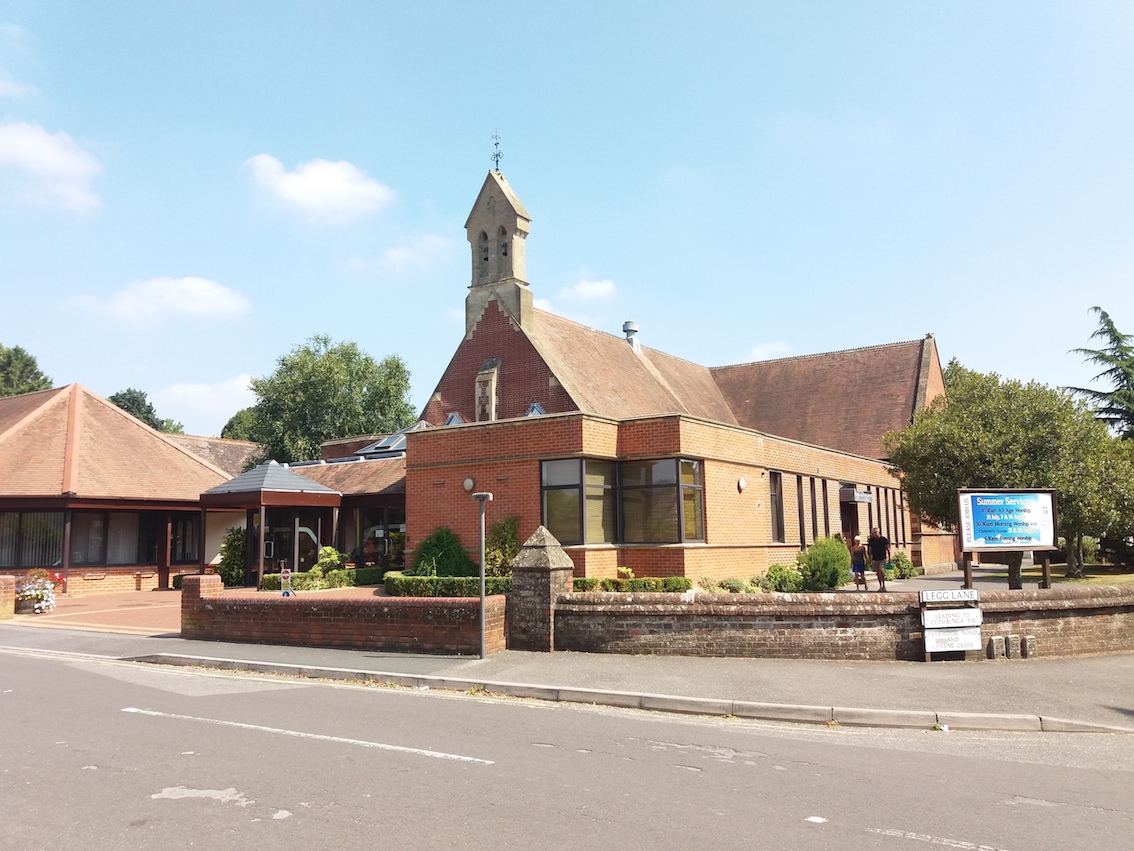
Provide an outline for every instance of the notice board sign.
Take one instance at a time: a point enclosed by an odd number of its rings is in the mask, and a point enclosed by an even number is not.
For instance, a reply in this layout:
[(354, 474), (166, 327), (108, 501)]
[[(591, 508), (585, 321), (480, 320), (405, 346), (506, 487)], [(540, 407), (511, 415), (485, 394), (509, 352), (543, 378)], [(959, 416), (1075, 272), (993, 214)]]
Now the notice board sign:
[(1044, 550), (1057, 548), (1056, 525), (1056, 499), (1054, 490), (976, 490), (960, 489), (958, 493), (961, 536), (961, 549), (966, 552), (997, 551)]

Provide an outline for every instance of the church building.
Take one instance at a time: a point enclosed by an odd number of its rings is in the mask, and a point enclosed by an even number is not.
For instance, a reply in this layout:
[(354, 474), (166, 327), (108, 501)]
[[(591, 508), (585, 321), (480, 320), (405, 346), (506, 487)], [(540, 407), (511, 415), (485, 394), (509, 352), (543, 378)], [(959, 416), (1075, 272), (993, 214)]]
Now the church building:
[(642, 345), (634, 322), (624, 323), (622, 336), (589, 328), (535, 307), (525, 261), (531, 218), (501, 172), (490, 171), (466, 223), (472, 263), (463, 337), (421, 415), (432, 426), (407, 434), (405, 464), (407, 553), (438, 526), (451, 527), (471, 549), (479, 540), (479, 514), (471, 492), (494, 493), (486, 507), (488, 523), (515, 515), (522, 541), (542, 523), (561, 541), (574, 562), (576, 576), (614, 577), (618, 567), (630, 567), (636, 575), (749, 578), (778, 563), (794, 563), (796, 554), (822, 536), (866, 534), (875, 525), (919, 566), (953, 561), (953, 537), (921, 523), (886, 465), (880, 437), (901, 428), (945, 389), (934, 337), (826, 354), (709, 368)]

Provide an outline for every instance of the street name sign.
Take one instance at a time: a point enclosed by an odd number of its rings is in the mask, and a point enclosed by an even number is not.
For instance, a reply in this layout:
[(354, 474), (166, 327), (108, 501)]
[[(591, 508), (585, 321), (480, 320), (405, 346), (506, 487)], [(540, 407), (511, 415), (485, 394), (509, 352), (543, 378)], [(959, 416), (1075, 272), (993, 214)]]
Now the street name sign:
[(920, 603), (974, 602), (979, 600), (979, 589), (936, 589), (934, 590), (924, 590), (920, 592)]
[(976, 650), (982, 649), (981, 631), (979, 627), (965, 627), (961, 628), (949, 628), (926, 630), (924, 633), (925, 653)]
[(983, 614), (980, 608), (963, 608), (961, 609), (931, 609), (922, 611), (922, 621), (923, 627), (930, 629), (980, 626), (983, 622)]

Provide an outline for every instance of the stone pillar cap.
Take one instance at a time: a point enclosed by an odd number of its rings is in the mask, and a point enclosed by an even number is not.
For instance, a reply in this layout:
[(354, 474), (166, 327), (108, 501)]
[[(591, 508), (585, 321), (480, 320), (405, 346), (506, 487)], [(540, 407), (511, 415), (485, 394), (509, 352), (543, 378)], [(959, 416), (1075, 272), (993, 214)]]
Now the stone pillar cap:
[(559, 568), (573, 568), (574, 564), (570, 557), (563, 549), (561, 545), (551, 532), (541, 525), (536, 530), (523, 545), (511, 565), (513, 569), (520, 568), (542, 568), (546, 569)]

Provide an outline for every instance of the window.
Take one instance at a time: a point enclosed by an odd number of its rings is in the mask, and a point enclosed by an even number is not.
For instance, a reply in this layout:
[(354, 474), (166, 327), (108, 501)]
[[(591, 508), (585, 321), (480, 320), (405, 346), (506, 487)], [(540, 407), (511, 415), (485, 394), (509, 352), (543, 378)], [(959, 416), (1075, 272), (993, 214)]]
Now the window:
[(823, 478), (822, 483), (823, 517), (824, 533), (825, 537), (830, 537), (830, 515), (829, 508), (828, 481)]
[(54, 567), (62, 564), (64, 512), (0, 512), (0, 568), (21, 568)]
[(785, 543), (785, 538), (782, 481), (782, 472), (769, 472), (769, 499), (772, 541), (778, 543)]
[(814, 477), (810, 477), (810, 496), (811, 518), (812, 540), (816, 540), (819, 536), (818, 529), (818, 513), (816, 495), (816, 482)]
[(796, 479), (797, 503), (799, 531), (799, 545), (801, 550), (806, 550), (806, 537), (805, 514), (804, 500), (803, 477), (797, 474)]
[(195, 514), (191, 515), (175, 515), (173, 519), (171, 550), (170, 560), (172, 564), (198, 563), (199, 535), (199, 517)]
[(542, 522), (561, 543), (673, 543), (704, 540), (702, 462), (685, 459), (666, 459), (617, 463), (592, 459), (566, 459), (541, 462)]

